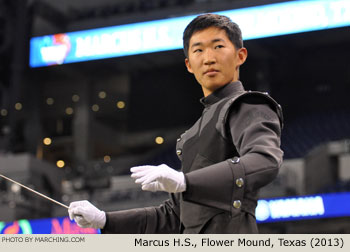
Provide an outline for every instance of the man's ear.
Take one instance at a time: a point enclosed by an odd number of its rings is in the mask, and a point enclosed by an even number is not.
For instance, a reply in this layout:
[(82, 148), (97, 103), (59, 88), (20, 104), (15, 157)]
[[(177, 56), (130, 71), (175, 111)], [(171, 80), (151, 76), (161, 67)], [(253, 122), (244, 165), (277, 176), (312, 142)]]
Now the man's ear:
[(187, 68), (188, 72), (192, 73), (193, 75), (193, 69), (192, 71), (191, 65), (188, 58), (185, 58), (185, 64)]
[(246, 48), (243, 47), (239, 49), (238, 52), (238, 66), (240, 66), (246, 61), (248, 54), (248, 52)]

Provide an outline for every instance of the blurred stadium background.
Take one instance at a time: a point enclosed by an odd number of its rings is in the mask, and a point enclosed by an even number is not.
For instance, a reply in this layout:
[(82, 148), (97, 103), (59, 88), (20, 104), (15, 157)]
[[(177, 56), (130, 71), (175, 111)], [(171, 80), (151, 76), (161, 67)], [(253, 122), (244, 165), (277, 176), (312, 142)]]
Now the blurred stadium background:
[[(71, 201), (87, 199), (103, 210), (108, 211), (155, 205), (167, 198), (167, 194), (142, 192), (129, 177), (129, 168), (136, 165), (165, 163), (174, 168), (181, 168), (175, 151), (176, 138), (201, 115), (201, 88), (185, 68), (183, 51), (180, 49), (89, 61), (40, 67), (29, 67), (30, 38), (51, 34), (57, 34), (196, 14), (295, 1), (261, 0), (78, 0), (0, 0), (0, 173), (27, 185), (68, 205)], [(249, 54), (247, 62), (241, 69), (241, 79), (246, 89), (268, 91), (283, 107), (285, 123), (282, 139), (285, 160), (277, 179), (260, 192), (261, 199), (265, 199), (265, 203), (276, 198), (289, 203), (289, 209), (298, 209), (302, 206), (305, 211), (297, 213), (292, 211), (287, 217), (259, 223), (260, 233), (350, 233), (350, 196), (345, 192), (350, 192), (350, 29), (350, 1), (337, 1), (339, 10), (335, 15), (339, 18), (349, 16), (347, 26), (253, 39), (244, 42)], [(32, 220), (51, 218), (61, 218), (67, 216), (67, 210), (0, 178), (0, 233), (21, 219)], [(318, 198), (314, 195), (331, 195), (327, 208), (325, 197), (320, 212), (312, 214), (307, 199)], [(340, 200), (336, 197), (344, 195)]]

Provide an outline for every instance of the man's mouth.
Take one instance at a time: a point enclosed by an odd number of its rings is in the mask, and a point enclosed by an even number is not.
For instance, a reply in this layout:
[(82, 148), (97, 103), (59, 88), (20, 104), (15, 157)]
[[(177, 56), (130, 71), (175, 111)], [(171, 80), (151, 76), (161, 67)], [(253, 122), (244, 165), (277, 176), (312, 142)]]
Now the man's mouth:
[(219, 72), (218, 70), (214, 69), (209, 69), (205, 71), (204, 74), (205, 75), (213, 75)]

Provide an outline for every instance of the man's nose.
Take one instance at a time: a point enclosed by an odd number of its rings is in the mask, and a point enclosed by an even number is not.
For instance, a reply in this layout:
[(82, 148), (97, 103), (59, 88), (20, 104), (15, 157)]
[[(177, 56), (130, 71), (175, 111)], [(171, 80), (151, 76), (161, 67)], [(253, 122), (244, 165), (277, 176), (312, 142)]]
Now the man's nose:
[(205, 51), (204, 58), (204, 64), (206, 65), (210, 65), (216, 63), (216, 60), (214, 52), (210, 49), (208, 49)]

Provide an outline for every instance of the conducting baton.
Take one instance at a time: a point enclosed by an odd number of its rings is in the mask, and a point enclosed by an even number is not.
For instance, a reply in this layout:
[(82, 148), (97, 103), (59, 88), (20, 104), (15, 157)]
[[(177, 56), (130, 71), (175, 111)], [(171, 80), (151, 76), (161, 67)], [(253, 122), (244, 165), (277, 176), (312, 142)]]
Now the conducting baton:
[(22, 187), (34, 193), (59, 205), (68, 209), (69, 208), (68, 206), (53, 199), (47, 196), (32, 189), (22, 184), (7, 177), (1, 174), (0, 173), (0, 177), (1, 177), (5, 179)]

